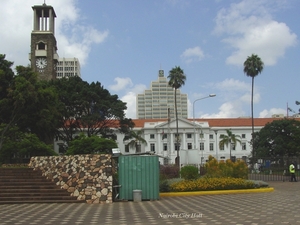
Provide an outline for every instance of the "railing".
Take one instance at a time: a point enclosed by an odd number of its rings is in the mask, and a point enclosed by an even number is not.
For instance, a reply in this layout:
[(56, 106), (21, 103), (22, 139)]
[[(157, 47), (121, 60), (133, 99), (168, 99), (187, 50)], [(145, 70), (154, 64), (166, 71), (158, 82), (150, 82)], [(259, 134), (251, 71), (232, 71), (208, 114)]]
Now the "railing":
[(249, 170), (248, 179), (253, 180), (274, 181), (289, 181), (290, 179), (289, 166), (292, 162), (293, 163), (295, 164), (296, 171), (295, 173), (297, 181), (300, 176), (300, 158), (292, 157), (278, 157), (274, 158), (259, 158), (255, 159), (250, 162), (248, 162), (248, 166)]

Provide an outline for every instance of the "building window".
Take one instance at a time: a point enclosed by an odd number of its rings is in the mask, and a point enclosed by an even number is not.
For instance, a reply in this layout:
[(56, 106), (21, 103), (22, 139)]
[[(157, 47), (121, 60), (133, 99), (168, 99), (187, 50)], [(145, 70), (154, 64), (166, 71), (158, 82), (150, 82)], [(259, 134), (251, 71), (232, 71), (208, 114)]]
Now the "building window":
[(164, 133), (162, 135), (162, 140), (167, 139), (167, 135), (168, 134)]
[(140, 153), (141, 151), (141, 146), (142, 145), (138, 144), (136, 149), (136, 153)]
[(187, 147), (188, 149), (192, 149), (192, 143), (187, 143)]
[(214, 151), (214, 143), (210, 143), (209, 147), (210, 149), (210, 151)]
[(155, 135), (154, 134), (150, 134), (150, 139), (154, 139), (155, 137)]
[(190, 133), (188, 133), (187, 136), (188, 139), (191, 139), (192, 138), (192, 134)]
[(200, 150), (202, 150), (203, 152), (204, 148), (204, 143), (202, 142), (200, 142)]
[(243, 134), (241, 135), (244, 140), (246, 138), (246, 134)]
[(246, 143), (242, 143), (242, 150), (246, 150)]
[(129, 151), (129, 145), (127, 145), (129, 144), (125, 145), (125, 152), (128, 153)]
[(231, 146), (232, 150), (236, 150), (236, 147), (234, 143), (232, 143)]
[(202, 130), (200, 134), (199, 133), (199, 138), (202, 139), (204, 138), (204, 133), (203, 135)]
[(155, 145), (156, 144), (152, 143), (150, 145), (150, 150), (151, 152), (155, 152)]
[(163, 146), (163, 150), (166, 151), (168, 150), (167, 145), (167, 143), (164, 143)]
[(177, 152), (180, 148), (180, 143), (177, 147), (177, 143), (174, 143), (174, 147)]
[(41, 42), (39, 42), (38, 45), (38, 50), (46, 50), (46, 46), (45, 43)]
[(222, 145), (219, 145), (220, 150), (224, 150), (224, 144), (220, 144)]
[(211, 133), (209, 136), (209, 139), (213, 139), (213, 135)]

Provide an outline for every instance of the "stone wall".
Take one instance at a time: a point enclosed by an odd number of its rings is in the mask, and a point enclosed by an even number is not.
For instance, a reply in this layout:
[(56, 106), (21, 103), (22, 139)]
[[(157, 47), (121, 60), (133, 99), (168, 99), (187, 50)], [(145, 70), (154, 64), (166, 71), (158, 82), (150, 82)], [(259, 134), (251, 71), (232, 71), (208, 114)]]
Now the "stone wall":
[(78, 200), (86, 200), (87, 203), (112, 203), (112, 166), (111, 155), (107, 154), (103, 154), (101, 155), (85, 155), (63, 156), (52, 156), (32, 157), (28, 166), (37, 170), (41, 170), (43, 175), (55, 182), (59, 186), (69, 192), (71, 196), (76, 196)]

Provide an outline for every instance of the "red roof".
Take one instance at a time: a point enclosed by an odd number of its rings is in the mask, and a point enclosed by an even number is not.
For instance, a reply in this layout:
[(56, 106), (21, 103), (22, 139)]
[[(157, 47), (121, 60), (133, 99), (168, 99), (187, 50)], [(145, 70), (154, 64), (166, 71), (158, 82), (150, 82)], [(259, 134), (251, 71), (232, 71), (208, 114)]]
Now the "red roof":
[[(206, 118), (202, 118), (200, 119), (195, 119), (195, 121), (204, 122), (208, 122), (210, 127), (227, 127), (252, 126), (252, 119), (250, 118), (210, 118), (204, 119)], [(266, 124), (275, 120), (281, 120), (285, 118), (254, 118), (254, 126), (262, 127), (266, 125)], [(166, 119), (133, 119), (131, 120), (135, 123), (135, 127), (144, 127), (144, 123), (149, 122), (165, 122), (168, 120)], [(300, 118), (292, 118), (295, 119), (300, 121)], [(192, 119), (187, 119), (192, 122), (194, 120)]]

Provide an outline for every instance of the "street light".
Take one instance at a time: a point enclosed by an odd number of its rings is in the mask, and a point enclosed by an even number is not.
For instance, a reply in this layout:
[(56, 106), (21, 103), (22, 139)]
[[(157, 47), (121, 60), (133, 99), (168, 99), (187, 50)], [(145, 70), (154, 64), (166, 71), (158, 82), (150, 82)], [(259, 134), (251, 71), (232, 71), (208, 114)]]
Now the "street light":
[(194, 105), (195, 107), (195, 102), (197, 102), (197, 101), (212, 97), (214, 97), (217, 95), (215, 94), (211, 94), (205, 97), (194, 100), (193, 105), (193, 117), (194, 133), (194, 149), (196, 149), (196, 137), (195, 122), (195, 109)]
[(218, 130), (215, 130), (216, 142), (216, 158), (218, 162), (218, 150), (217, 137)]

